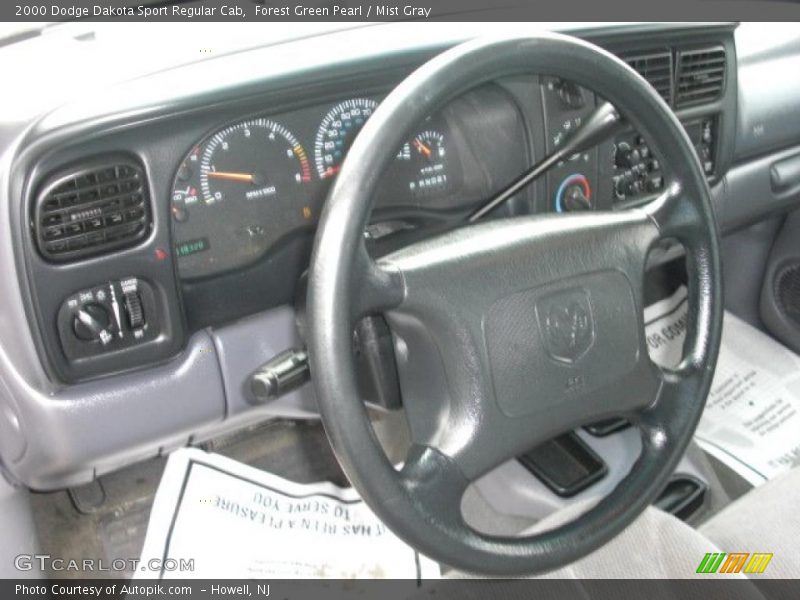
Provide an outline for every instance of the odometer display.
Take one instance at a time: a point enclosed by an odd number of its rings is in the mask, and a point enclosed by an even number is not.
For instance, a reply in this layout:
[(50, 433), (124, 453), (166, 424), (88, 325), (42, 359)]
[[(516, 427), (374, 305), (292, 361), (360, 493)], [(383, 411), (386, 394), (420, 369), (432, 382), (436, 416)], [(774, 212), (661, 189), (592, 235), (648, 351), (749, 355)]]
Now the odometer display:
[(324, 117), (318, 129), (315, 139), (314, 149), (316, 170), (321, 179), (333, 177), (338, 173), (345, 155), (360, 129), (373, 113), (377, 106), (377, 101), (367, 98), (354, 98), (342, 102), (334, 106)]
[(176, 244), (175, 249), (178, 258), (187, 256), (209, 250), (210, 246), (207, 238), (198, 238), (200, 239), (187, 240), (180, 243)]

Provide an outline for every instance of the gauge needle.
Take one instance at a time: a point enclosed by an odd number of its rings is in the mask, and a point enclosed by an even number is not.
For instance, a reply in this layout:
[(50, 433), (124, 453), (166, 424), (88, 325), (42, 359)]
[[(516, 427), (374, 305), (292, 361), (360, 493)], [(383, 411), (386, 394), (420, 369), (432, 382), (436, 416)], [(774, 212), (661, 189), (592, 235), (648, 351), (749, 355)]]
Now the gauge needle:
[(432, 154), (432, 150), (426, 145), (421, 141), (419, 139), (415, 139), (413, 143), (420, 153), (424, 154), (426, 157), (430, 157)]
[(255, 175), (248, 173), (225, 172), (215, 171), (208, 171), (207, 174), (208, 178), (246, 183), (255, 183)]
[(337, 165), (338, 166), (331, 166), (326, 169), (323, 175), (324, 179), (325, 178), (331, 177), (335, 175), (340, 171), (341, 167)]

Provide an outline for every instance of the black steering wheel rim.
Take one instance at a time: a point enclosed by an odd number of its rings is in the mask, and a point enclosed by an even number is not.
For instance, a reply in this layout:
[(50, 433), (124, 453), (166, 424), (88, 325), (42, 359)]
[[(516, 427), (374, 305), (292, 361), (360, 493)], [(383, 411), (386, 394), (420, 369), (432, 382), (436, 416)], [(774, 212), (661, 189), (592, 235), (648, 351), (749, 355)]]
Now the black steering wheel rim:
[[(423, 65), (386, 97), (353, 143), (321, 216), (311, 263), (307, 303), (309, 360), (323, 424), (343, 470), (373, 510), (398, 535), (420, 551), (448, 565), (487, 575), (520, 575), (545, 571), (566, 564), (600, 547), (630, 524), (651, 502), (666, 483), (692, 437), (711, 383), (721, 335), (722, 301), (718, 236), (707, 183), (681, 124), (656, 92), (628, 66), (596, 46), (572, 38), (555, 34), (478, 40), (453, 48)], [(358, 392), (352, 348), (353, 325), (360, 316), (409, 306), (407, 314), (437, 306), (420, 288), (432, 281), (422, 262), (429, 256), (441, 262), (435, 274), (468, 266), (453, 258), (454, 248), (471, 247), (508, 237), (515, 238), (503, 248), (510, 254), (525, 252), (574, 239), (587, 250), (602, 242), (600, 253), (607, 262), (625, 262), (623, 287), (631, 286), (630, 306), (636, 311), (635, 381), (647, 381), (654, 394), (646, 405), (626, 405), (642, 433), (642, 453), (628, 476), (605, 498), (581, 517), (552, 531), (522, 538), (486, 536), (465, 524), (459, 510), (462, 491), (487, 466), (466, 451), (461, 455), (452, 438), (441, 444), (415, 442), (400, 473), (388, 461), (376, 439)], [(376, 264), (367, 254), (362, 238), (381, 177), (394, 153), (417, 123), (468, 89), (502, 77), (523, 74), (553, 75), (577, 82), (611, 102), (660, 153), (668, 190), (648, 207), (618, 216), (593, 215), (492, 225), (469, 228), (466, 240), (454, 235)], [(678, 239), (686, 248), (689, 279), (689, 318), (685, 359), (676, 370), (664, 371), (647, 364), (641, 317), (642, 304), (638, 256), (663, 237)], [(463, 412), (481, 414), (465, 425), (467, 445), (491, 421), (481, 407), (489, 403), (484, 396)], [(487, 360), (482, 350), (464, 354), (465, 362)], [(476, 380), (454, 389), (472, 391), (483, 384)], [(580, 410), (580, 403), (571, 399), (560, 406)], [(601, 274), (610, 270), (599, 264), (591, 267)], [(410, 298), (415, 287), (424, 300)], [(574, 422), (571, 416), (558, 424), (563, 427)], [(568, 273), (583, 275), (579, 264)], [(389, 321), (402, 327), (401, 316)], [(600, 405), (592, 415), (611, 408)], [(451, 401), (448, 412), (459, 412)], [(443, 363), (453, 362), (445, 351)], [(476, 255), (485, 260), (489, 251)], [(610, 315), (607, 326), (617, 323)]]

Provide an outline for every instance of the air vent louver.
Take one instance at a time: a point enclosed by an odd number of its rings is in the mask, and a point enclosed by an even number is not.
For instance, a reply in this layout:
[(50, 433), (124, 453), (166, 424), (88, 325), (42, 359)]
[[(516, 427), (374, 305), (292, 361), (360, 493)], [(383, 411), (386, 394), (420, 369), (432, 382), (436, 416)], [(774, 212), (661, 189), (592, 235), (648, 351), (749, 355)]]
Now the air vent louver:
[(720, 97), (724, 87), (726, 59), (724, 48), (720, 46), (713, 47), (679, 51), (677, 55), (677, 75), (676, 106), (681, 107), (710, 102)]
[(673, 76), (672, 57), (671, 52), (667, 50), (663, 50), (631, 56), (623, 56), (623, 60), (643, 77), (670, 106), (672, 102)]
[(126, 160), (116, 160), (112, 162), (97, 162), (59, 173), (49, 179), (38, 196), (33, 224), (39, 250), (48, 260), (67, 261), (132, 245), (148, 233), (151, 222), (149, 199), (143, 170), (138, 163)]

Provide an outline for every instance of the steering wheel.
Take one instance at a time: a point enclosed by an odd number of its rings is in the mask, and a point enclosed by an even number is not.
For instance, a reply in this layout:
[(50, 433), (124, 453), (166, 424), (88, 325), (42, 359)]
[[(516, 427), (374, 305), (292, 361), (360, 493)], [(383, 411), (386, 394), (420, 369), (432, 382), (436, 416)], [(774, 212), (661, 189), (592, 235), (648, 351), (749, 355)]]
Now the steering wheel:
[[(630, 524), (655, 498), (675, 468), (693, 434), (710, 386), (720, 343), (722, 315), (719, 243), (708, 187), (685, 131), (663, 100), (638, 74), (612, 55), (588, 43), (560, 35), (538, 35), (466, 42), (432, 59), (405, 79), (380, 105), (354, 141), (322, 212), (312, 257), (307, 302), (307, 338), (311, 370), (324, 427), (343, 470), (371, 508), (399, 536), (421, 552), (445, 564), (475, 573), (494, 575), (534, 574), (569, 563), (600, 547)], [(363, 235), (382, 174), (414, 126), (466, 90), (501, 77), (529, 73), (558, 76), (588, 87), (613, 104), (659, 153), (665, 174), (665, 191), (646, 207), (608, 212), (530, 216), (484, 221), (422, 241), (376, 260), (368, 256)], [(625, 414), (641, 431), (642, 451), (630, 472), (609, 494), (576, 520), (552, 530), (525, 537), (489, 536), (465, 523), (459, 506), (468, 484), (498, 465), (548, 439), (583, 424)], [(370, 314), (384, 314), (392, 331), (412, 444), (402, 470), (392, 467), (375, 436), (358, 391), (352, 345), (355, 322)], [(643, 318), (644, 272), (649, 249), (662, 238), (677, 239), (685, 247), (689, 286), (689, 320), (683, 361), (674, 369), (660, 369), (648, 357)]]

